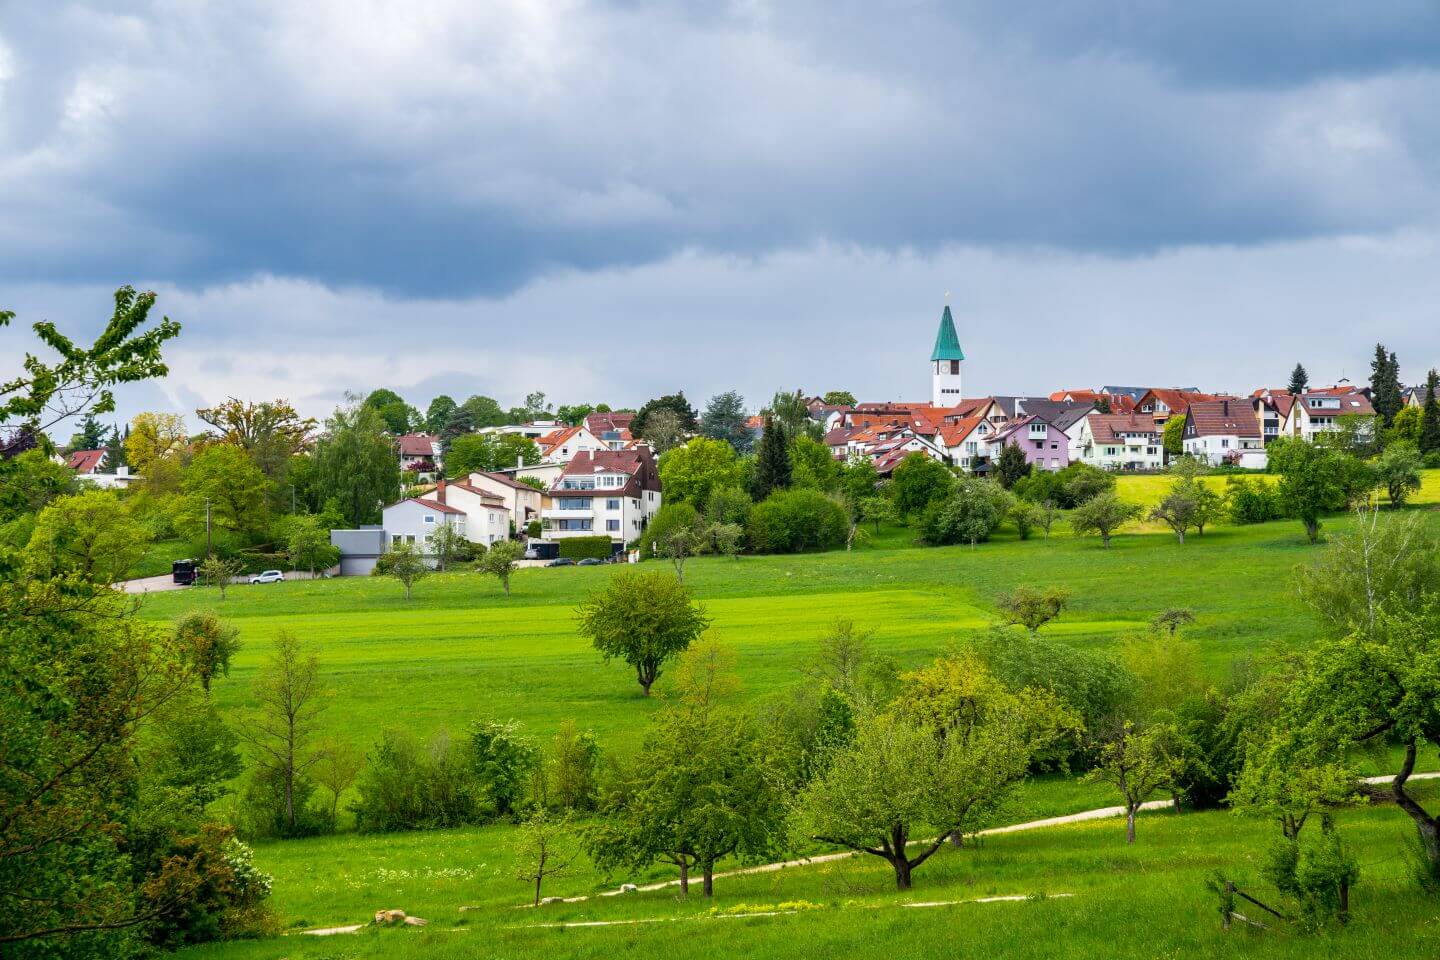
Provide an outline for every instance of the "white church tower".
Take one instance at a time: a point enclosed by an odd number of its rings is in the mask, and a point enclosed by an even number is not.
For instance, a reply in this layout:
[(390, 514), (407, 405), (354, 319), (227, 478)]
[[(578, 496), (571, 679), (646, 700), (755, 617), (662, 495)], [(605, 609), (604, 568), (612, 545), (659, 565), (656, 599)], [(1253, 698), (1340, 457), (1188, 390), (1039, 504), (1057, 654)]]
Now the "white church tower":
[(961, 367), (965, 358), (959, 342), (950, 308), (947, 303), (944, 308), (931, 358), (932, 378), (932, 405), (939, 407), (953, 407), (963, 400)]

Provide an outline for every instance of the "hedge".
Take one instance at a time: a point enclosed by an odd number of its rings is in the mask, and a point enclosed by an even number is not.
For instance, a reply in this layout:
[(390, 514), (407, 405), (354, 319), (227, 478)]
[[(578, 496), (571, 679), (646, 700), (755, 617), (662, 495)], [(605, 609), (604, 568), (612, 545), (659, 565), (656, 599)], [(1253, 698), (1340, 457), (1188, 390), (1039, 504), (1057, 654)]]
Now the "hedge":
[(605, 559), (612, 555), (613, 549), (611, 538), (604, 536), (590, 536), (586, 537), (562, 538), (558, 540), (559, 546), (558, 555), (563, 558), (567, 558), (576, 560), (590, 558)]
[(844, 545), (849, 525), (844, 509), (834, 501), (817, 491), (806, 489), (794, 489), (776, 492), (753, 508), (748, 519), (747, 531), (752, 548), (759, 553), (791, 553), (834, 549)]

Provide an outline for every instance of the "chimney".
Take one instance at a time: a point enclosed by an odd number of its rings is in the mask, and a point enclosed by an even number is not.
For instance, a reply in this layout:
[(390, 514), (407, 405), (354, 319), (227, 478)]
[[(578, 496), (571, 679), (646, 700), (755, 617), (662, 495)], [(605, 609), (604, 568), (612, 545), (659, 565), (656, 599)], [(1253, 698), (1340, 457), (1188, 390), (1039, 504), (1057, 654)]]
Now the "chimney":
[(436, 500), (441, 504), (446, 504), (446, 481), (443, 476), (438, 479), (436, 487)]
[(1226, 400), (1222, 400), (1222, 412), (1225, 417), (1229, 418), (1229, 403), (1228, 399)]

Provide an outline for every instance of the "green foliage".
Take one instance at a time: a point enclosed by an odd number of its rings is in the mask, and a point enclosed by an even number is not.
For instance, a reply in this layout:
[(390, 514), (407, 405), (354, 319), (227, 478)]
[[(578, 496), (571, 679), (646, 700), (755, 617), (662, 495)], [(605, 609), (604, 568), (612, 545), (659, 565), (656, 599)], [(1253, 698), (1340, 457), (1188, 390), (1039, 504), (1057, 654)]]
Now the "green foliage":
[(795, 553), (835, 549), (845, 544), (849, 528), (849, 519), (841, 505), (816, 490), (794, 489), (775, 492), (752, 509), (749, 516), (747, 531), (752, 549), (760, 553)]
[(481, 809), (493, 817), (511, 816), (518, 808), (524, 795), (527, 783), (538, 762), (538, 755), (533, 745), (519, 734), (519, 727), (514, 721), (504, 722), (489, 719), (473, 722), (470, 727), (467, 760), (476, 782)]
[(1418, 445), (1422, 454), (1429, 457), (1440, 453), (1440, 372), (1432, 368), (1427, 375), (1425, 399), (1422, 409), (1422, 421)]
[(666, 395), (647, 401), (635, 414), (630, 427), (633, 436), (645, 436), (650, 416), (661, 410), (667, 410), (674, 414), (679, 430), (685, 433), (694, 433), (700, 430), (697, 413), (681, 391), (675, 394)]
[(704, 505), (704, 520), (708, 525), (725, 524), (735, 524), (744, 527), (754, 503), (743, 487), (733, 486), (713, 489)]
[(291, 518), (288, 524), (288, 534), (286, 540), (286, 550), (295, 569), (306, 569), (313, 573), (317, 570), (328, 569), (339, 562), (340, 550), (330, 543), (329, 528), (322, 525), (318, 517), (304, 515)]
[(425, 419), (425, 429), (430, 433), (436, 435), (443, 435), (458, 409), (458, 405), (454, 399), (447, 395), (442, 394), (432, 399), (426, 410)]
[(445, 472), (451, 478), (461, 478), (472, 472), (488, 472), (515, 467), (520, 464), (536, 464), (541, 458), (539, 448), (532, 439), (515, 433), (478, 433), (460, 435), (453, 439), (445, 453)]
[(318, 718), (325, 708), (325, 686), (320, 677), (318, 657), (293, 633), (282, 631), (277, 635), (272, 653), (257, 674), (250, 689), (258, 707), (241, 728), (241, 735), (253, 749), (255, 764), (248, 805), (259, 814), (254, 820), (266, 827), (265, 834), (286, 837), (316, 832), (323, 825), (319, 816), (308, 811), (306, 801), (313, 788), (307, 773), (321, 758), (313, 746)]
[(569, 874), (582, 855), (575, 829), (567, 814), (554, 816), (542, 807), (535, 809), (522, 821), (511, 841), (513, 874), (517, 879), (533, 884), (532, 906), (540, 906), (544, 880)]
[(1101, 492), (1084, 501), (1071, 513), (1070, 520), (1071, 528), (1076, 536), (1085, 536), (1093, 533), (1101, 536), (1103, 547), (1108, 548), (1113, 533), (1125, 524), (1138, 519), (1144, 511), (1139, 505), (1123, 501), (1114, 492)]
[(775, 491), (787, 489), (792, 481), (792, 464), (789, 456), (787, 438), (783, 426), (767, 415), (756, 455), (756, 465), (752, 491), (756, 500), (763, 500)]
[(856, 405), (857, 401), (855, 395), (849, 391), (841, 390), (832, 390), (825, 393), (821, 398), (824, 404), (831, 406), (847, 406), (852, 407)]
[(949, 468), (919, 451), (906, 456), (893, 470), (889, 487), (890, 495), (899, 514), (906, 519), (917, 518), (934, 503), (948, 496), (955, 487), (956, 478)]
[(855, 458), (843, 464), (840, 469), (838, 491), (851, 501), (857, 503), (880, 495), (880, 479), (872, 462), (864, 458)]
[(579, 630), (607, 660), (619, 659), (635, 669), (638, 682), (647, 697), (664, 663), (684, 650), (708, 628), (710, 621), (677, 578), (664, 573), (626, 570), (614, 573), (604, 588), (588, 596), (580, 607)]
[(1306, 391), (1308, 387), (1308, 374), (1303, 364), (1297, 362), (1291, 374), (1287, 388), (1290, 393), (1297, 395)]
[(1382, 427), (1389, 427), (1402, 407), (1403, 401), (1399, 378), (1399, 364), (1394, 352), (1387, 353), (1383, 345), (1377, 343), (1374, 358), (1371, 364), (1371, 398), (1374, 409), (1380, 418)]
[(697, 436), (682, 446), (675, 447), (662, 454), (658, 462), (658, 469), (667, 504), (685, 501), (700, 507), (706, 504), (714, 490), (739, 486), (742, 474), (735, 448), (726, 441)]
[(700, 432), (706, 437), (728, 443), (740, 453), (747, 453), (754, 444), (754, 437), (747, 423), (743, 397), (735, 391), (728, 391), (711, 397), (699, 422)]
[(241, 647), (238, 629), (225, 623), (213, 611), (192, 611), (179, 618), (173, 626), (176, 642), (189, 653), (195, 674), (203, 690), (208, 693), (213, 682), (219, 676), (228, 676), (233, 657)]
[(883, 523), (895, 522), (900, 518), (893, 502), (886, 497), (876, 494), (855, 501), (859, 520), (874, 525), (874, 530), (878, 534)]
[(1307, 927), (1318, 928), (1334, 922), (1348, 922), (1348, 890), (1360, 879), (1359, 863), (1334, 829), (1326, 829), (1319, 838), (1309, 841), (1279, 838), (1273, 841), (1262, 868), (1265, 878), (1295, 903), (1301, 920)]
[(670, 501), (667, 496), (666, 500), (655, 514), (640, 537), (645, 555), (653, 557), (666, 556), (665, 547), (676, 533), (696, 531), (703, 525), (699, 512), (691, 502), (681, 501)]
[(66, 448), (70, 451), (101, 449), (106, 440), (106, 435), (102, 425), (95, 416), (94, 412), (90, 411), (85, 414), (76, 433), (72, 436)]
[(1041, 590), (1026, 586), (1020, 586), (998, 598), (996, 605), (1008, 625), (1024, 626), (1032, 637), (1036, 636), (1040, 627), (1058, 617), (1070, 599), (1069, 591), (1059, 588), (1051, 587)]
[(406, 601), (412, 599), (413, 585), (431, 574), (431, 570), (414, 545), (407, 542), (401, 542), (390, 546), (386, 553), (380, 556), (371, 571), (372, 576), (393, 578), (403, 585)]
[(417, 411), (392, 390), (385, 388), (379, 388), (368, 394), (363, 402), (364, 406), (374, 409), (384, 422), (388, 431), (394, 435), (399, 435), (423, 428), (424, 421)]
[(1021, 479), (1031, 473), (1031, 465), (1027, 460), (1017, 441), (1004, 443), (1001, 453), (995, 460), (994, 470), (995, 478), (1004, 489), (1009, 490)]
[(1269, 522), (1283, 517), (1283, 506), (1276, 486), (1264, 480), (1231, 475), (1226, 481), (1225, 503), (1231, 523), (1243, 525)]
[(966, 476), (953, 480), (950, 491), (943, 499), (932, 501), (921, 517), (919, 527), (921, 538), (932, 546), (967, 543), (973, 546), (988, 539), (1004, 520), (1013, 504), (1013, 497), (994, 481)]
[(1015, 525), (1018, 536), (1022, 540), (1028, 540), (1039, 522), (1041, 511), (1039, 507), (1027, 501), (1016, 498), (1009, 510), (1008, 517)]
[(202, 449), (184, 470), (182, 483), (183, 497), (178, 506), (176, 519), (177, 529), (191, 536), (204, 535), (208, 502), (211, 525), (216, 529), (247, 537), (255, 537), (265, 530), (269, 521), (270, 481), (242, 448), (228, 444), (214, 444)]
[(1391, 425), (1384, 433), (1384, 439), (1386, 444), (1398, 441), (1405, 441), (1418, 446), (1423, 426), (1424, 415), (1420, 407), (1411, 406), (1407, 404), (1396, 415)]
[(590, 558), (603, 559), (610, 557), (614, 551), (614, 546), (609, 536), (602, 535), (566, 537), (559, 540), (559, 556), (577, 560)]
[(1200, 487), (1192, 480), (1182, 478), (1176, 482), (1150, 513), (1150, 519), (1163, 521), (1176, 535), (1179, 543), (1184, 544), (1186, 532), (1195, 524), (1196, 516), (1200, 509), (1196, 494)]
[(25, 515), (37, 513), (56, 498), (70, 494), (77, 490), (73, 472), (62, 464), (55, 463), (40, 450), (29, 450), (11, 458), (0, 458), (0, 524), (7, 524)]
[(212, 553), (196, 567), (197, 579), (203, 584), (217, 589), (223, 602), (226, 598), (227, 592), (232, 580), (240, 575), (244, 569), (244, 564), (240, 560)]
[(1162, 431), (1162, 446), (1167, 457), (1180, 457), (1183, 453), (1183, 437), (1187, 417), (1176, 415), (1167, 419)]
[(599, 763), (601, 756), (600, 746), (592, 733), (580, 729), (574, 721), (567, 719), (561, 723), (531, 778), (530, 796), (533, 803), (551, 811), (593, 811), (597, 800)]
[(315, 455), (315, 476), (316, 494), (320, 502), (337, 501), (346, 523), (353, 527), (380, 521), (382, 505), (396, 502), (400, 493), (400, 468), (392, 438), (387, 434), (385, 422), (372, 407), (361, 405), (349, 408), (339, 408), (325, 424), (325, 433), (318, 442)]
[(481, 573), (495, 576), (500, 582), (506, 595), (509, 596), (511, 580), (518, 561), (523, 557), (524, 549), (520, 543), (510, 540), (502, 540), (491, 545), (480, 558), (476, 569)]
[(509, 422), (509, 417), (494, 398), (481, 395), (472, 395), (459, 407), (449, 423), (445, 432), (451, 436), (474, 430), (505, 425)]
[(73, 572), (90, 582), (108, 584), (122, 580), (143, 555), (150, 541), (148, 531), (131, 517), (117, 496), (110, 491), (86, 490), (75, 495), (58, 498), (43, 509), (36, 519), (26, 550), (26, 562), (30, 569), (48, 577)]
[(801, 435), (791, 441), (789, 452), (792, 469), (792, 485), (799, 488), (817, 489), (826, 492), (836, 491), (840, 480), (841, 466), (823, 443), (809, 436)]
[(1072, 509), (1084, 500), (1100, 492), (1114, 489), (1115, 481), (1114, 475), (1077, 461), (1058, 471), (1035, 471), (1016, 482), (1013, 491), (1017, 496), (1032, 503), (1043, 505), (1048, 501), (1063, 509)]
[(1177, 726), (1169, 719), (1155, 719), (1143, 724), (1116, 718), (1089, 733), (1096, 746), (1095, 764), (1086, 775), (1087, 780), (1109, 784), (1119, 792), (1126, 812), (1126, 843), (1134, 843), (1136, 839), (1135, 818), (1140, 806), (1161, 789), (1174, 787), (1184, 768), (1183, 747)]
[(1347, 475), (1352, 459), (1348, 454), (1327, 446), (1310, 443), (1299, 438), (1279, 438), (1268, 447), (1270, 471), (1280, 476), (1277, 491), (1285, 513), (1301, 520), (1312, 543), (1317, 542), (1323, 514), (1344, 508), (1347, 500)]
[(427, 744), (422, 745), (404, 730), (386, 729), (369, 755), (357, 783), (357, 797), (351, 808), (360, 832), (380, 832), (453, 827), (484, 822), (490, 817), (483, 811), (475, 769), (466, 746), (442, 730)]
[(1375, 464), (1375, 470), (1380, 482), (1385, 487), (1392, 507), (1398, 507), (1403, 505), (1411, 493), (1420, 490), (1422, 460), (1418, 449), (1415, 444), (1407, 440), (1396, 440), (1387, 446)]

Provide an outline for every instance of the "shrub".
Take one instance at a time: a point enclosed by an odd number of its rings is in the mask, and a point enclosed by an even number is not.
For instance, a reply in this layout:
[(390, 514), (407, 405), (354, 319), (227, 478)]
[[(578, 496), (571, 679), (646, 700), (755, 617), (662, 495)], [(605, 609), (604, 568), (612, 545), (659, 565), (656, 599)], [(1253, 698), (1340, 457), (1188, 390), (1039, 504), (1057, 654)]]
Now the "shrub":
[(1267, 879), (1297, 904), (1302, 923), (1312, 928), (1319, 927), (1336, 920), (1343, 923), (1347, 920), (1348, 890), (1359, 878), (1359, 865), (1336, 832), (1327, 821), (1319, 840), (1277, 839), (1269, 850), (1263, 869)]
[(278, 838), (319, 835), (329, 826), (323, 812), (308, 805), (315, 790), (315, 784), (307, 778), (296, 777), (293, 788), (295, 823), (292, 829), (285, 821), (285, 801), (284, 784), (279, 767), (256, 766), (240, 795), (237, 822), (244, 835), (255, 838)]
[(531, 539), (540, 539), (542, 535), (542, 524), (541, 520), (537, 518), (528, 522), (526, 526), (526, 536)]
[(682, 530), (698, 530), (701, 521), (696, 507), (689, 502), (677, 501), (663, 504), (646, 527), (639, 538), (643, 554), (648, 557), (665, 556), (666, 544), (675, 533)]
[(1010, 494), (993, 481), (967, 477), (957, 480), (950, 495), (929, 505), (921, 517), (920, 528), (921, 538), (930, 545), (944, 545), (960, 543), (974, 544), (987, 540), (1004, 519), (1013, 501)]
[(536, 751), (529, 741), (519, 736), (517, 723), (482, 719), (471, 725), (467, 761), (479, 791), (479, 798), (484, 811), (491, 816), (507, 816), (519, 805), (526, 783), (537, 763)]
[(1268, 481), (1232, 476), (1227, 479), (1226, 504), (1230, 519), (1237, 525), (1263, 523), (1282, 518), (1283, 512), (1280, 496), (1272, 484)]
[(795, 489), (775, 493), (752, 509), (748, 523), (748, 534), (753, 550), (764, 553), (791, 553), (834, 549), (844, 545), (848, 534), (849, 522), (843, 507), (817, 490)]
[(474, 771), (463, 744), (456, 743), (443, 730), (424, 748), (405, 731), (391, 729), (383, 732), (380, 741), (372, 752), (357, 784), (358, 796), (352, 807), (358, 829), (364, 833), (447, 827), (479, 823), (485, 821)]
[(916, 452), (906, 456), (893, 472), (888, 488), (898, 513), (905, 517), (912, 517), (920, 514), (934, 502), (945, 497), (954, 486), (955, 478), (949, 468), (922, 453)]
[(1078, 461), (1059, 471), (1036, 471), (1018, 480), (1012, 489), (1017, 496), (1032, 503), (1042, 504), (1049, 500), (1064, 509), (1071, 509), (1100, 492), (1113, 488), (1115, 484), (1114, 475)]
[(559, 539), (558, 556), (576, 560), (590, 558), (603, 559), (608, 558), (613, 552), (612, 542), (608, 536), (586, 536), (584, 537), (568, 537)]

